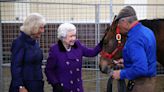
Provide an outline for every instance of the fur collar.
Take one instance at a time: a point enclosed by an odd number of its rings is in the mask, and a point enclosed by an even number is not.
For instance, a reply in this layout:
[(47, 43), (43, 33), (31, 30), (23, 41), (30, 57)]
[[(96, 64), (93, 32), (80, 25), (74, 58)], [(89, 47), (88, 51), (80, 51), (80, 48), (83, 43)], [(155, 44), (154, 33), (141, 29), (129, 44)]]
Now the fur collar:
[[(67, 52), (67, 51), (64, 46), (61, 40), (58, 40), (59, 50), (63, 52)], [(78, 47), (75, 41), (75, 44), (71, 47), (74, 48), (76, 49)]]

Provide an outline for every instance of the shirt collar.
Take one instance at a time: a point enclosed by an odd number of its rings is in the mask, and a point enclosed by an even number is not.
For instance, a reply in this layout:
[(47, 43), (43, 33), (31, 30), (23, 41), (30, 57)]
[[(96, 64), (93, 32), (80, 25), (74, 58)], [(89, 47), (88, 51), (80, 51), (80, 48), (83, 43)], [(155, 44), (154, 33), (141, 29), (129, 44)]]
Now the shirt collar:
[[(63, 44), (61, 40), (58, 40), (59, 50), (63, 52), (67, 52), (67, 51)], [(76, 41), (75, 44), (71, 47), (73, 48), (77, 48), (77, 46)]]
[(127, 35), (127, 37), (129, 37), (133, 35), (134, 33), (135, 35), (135, 33), (141, 25), (141, 23), (139, 23), (137, 24), (130, 29)]

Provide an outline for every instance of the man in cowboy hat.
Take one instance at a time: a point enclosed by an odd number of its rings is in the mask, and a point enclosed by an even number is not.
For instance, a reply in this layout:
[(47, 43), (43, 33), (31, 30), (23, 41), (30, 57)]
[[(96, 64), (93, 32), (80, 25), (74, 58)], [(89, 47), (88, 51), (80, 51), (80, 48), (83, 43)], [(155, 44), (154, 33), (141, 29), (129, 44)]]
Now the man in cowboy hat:
[(127, 35), (127, 40), (123, 49), (123, 59), (118, 60), (117, 63), (122, 62), (124, 63), (124, 69), (114, 71), (112, 77), (115, 79), (124, 79), (133, 80), (128, 83), (127, 90), (129, 92), (155, 92), (155, 83), (156, 77), (155, 79), (156, 73), (156, 40), (154, 35), (152, 31), (148, 28), (144, 26), (139, 22), (138, 22), (135, 10), (131, 6), (127, 6), (122, 9), (121, 10), (116, 18), (116, 21), (118, 21), (118, 26), (120, 29), (120, 33), (126, 35)]

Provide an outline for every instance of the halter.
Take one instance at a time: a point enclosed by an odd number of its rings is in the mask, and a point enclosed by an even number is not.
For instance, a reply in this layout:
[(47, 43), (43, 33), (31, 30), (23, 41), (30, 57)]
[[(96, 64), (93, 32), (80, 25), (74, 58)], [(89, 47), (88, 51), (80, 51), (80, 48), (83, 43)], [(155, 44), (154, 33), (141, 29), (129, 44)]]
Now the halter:
[(108, 53), (104, 51), (101, 51), (100, 55), (104, 58), (106, 58), (110, 60), (111, 59), (115, 56), (117, 52), (122, 50), (123, 46), (121, 42), (121, 38), (120, 29), (117, 25), (116, 32), (116, 34), (117, 46), (115, 50), (114, 49), (112, 53)]

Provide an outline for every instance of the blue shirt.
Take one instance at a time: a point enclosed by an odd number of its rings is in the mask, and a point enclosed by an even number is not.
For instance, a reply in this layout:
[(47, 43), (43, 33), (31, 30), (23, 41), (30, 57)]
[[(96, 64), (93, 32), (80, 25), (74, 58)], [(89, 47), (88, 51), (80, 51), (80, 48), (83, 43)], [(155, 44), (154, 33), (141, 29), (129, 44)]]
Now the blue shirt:
[(127, 40), (123, 49), (124, 68), (120, 73), (120, 77), (121, 79), (125, 79), (126, 78), (130, 80), (135, 79), (139, 77), (151, 77), (156, 76), (156, 61), (157, 63), (156, 56), (156, 40), (154, 35), (152, 31), (146, 27), (144, 26), (140, 23), (139, 23), (130, 30), (129, 31), (127, 36)]

